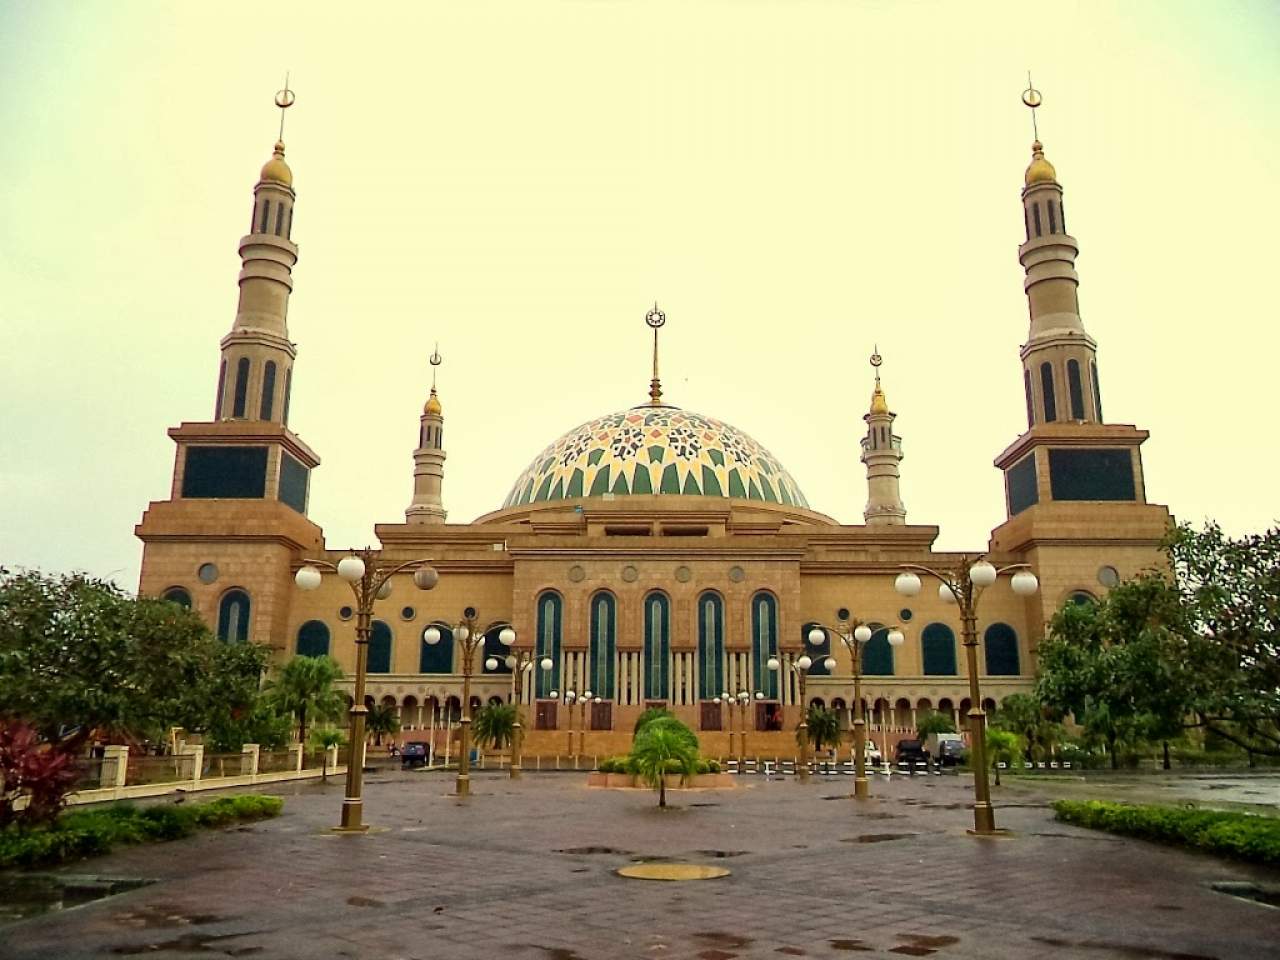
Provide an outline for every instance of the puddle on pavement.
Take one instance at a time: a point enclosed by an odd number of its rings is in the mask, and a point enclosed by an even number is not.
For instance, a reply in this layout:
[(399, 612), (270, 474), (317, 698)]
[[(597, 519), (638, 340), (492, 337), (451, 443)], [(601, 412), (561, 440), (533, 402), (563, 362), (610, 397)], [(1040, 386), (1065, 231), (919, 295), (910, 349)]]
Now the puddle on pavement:
[(1224, 881), (1210, 884), (1211, 889), (1217, 892), (1226, 894), (1236, 898), (1254, 902), (1273, 908), (1280, 907), (1280, 887), (1274, 886), (1265, 886), (1250, 882)]
[(227, 918), (220, 915), (188, 912), (182, 907), (169, 903), (156, 903), (142, 906), (136, 909), (114, 914), (111, 919), (116, 925), (140, 929), (166, 929), (219, 922)]
[(741, 856), (747, 854), (748, 851), (701, 850), (700, 850), (694, 851), (694, 853), (700, 856), (715, 858), (728, 858)]
[(710, 947), (732, 950), (742, 949), (754, 943), (753, 939), (737, 934), (715, 931), (717, 932), (699, 932), (692, 935), (694, 940), (703, 945)]
[(145, 879), (88, 875), (32, 874), (19, 874), (0, 878), (0, 925), (12, 923), (45, 913), (65, 910), (151, 884), (153, 880)]
[(940, 948), (952, 945), (959, 942), (959, 938), (954, 936), (941, 935), (898, 934), (898, 939), (906, 942), (888, 949), (889, 953), (911, 956), (927, 956), (936, 953)]
[(246, 933), (226, 934), (208, 934), (191, 932), (168, 941), (115, 947), (109, 952), (116, 955), (129, 955), (152, 954), (162, 951), (193, 953), (209, 953), (216, 952), (226, 956), (251, 956), (259, 953), (264, 949), (259, 946), (249, 946), (238, 948), (231, 946), (221, 946), (214, 948), (209, 945), (250, 935)]
[(853, 952), (851, 951), (866, 952), (870, 952), (875, 949), (863, 941), (858, 939), (831, 939), (827, 941), (831, 948), (836, 951)]
[(862, 834), (854, 837), (846, 838), (842, 838), (840, 842), (857, 843), (871, 843), (884, 842), (902, 839), (917, 836), (915, 833), (877, 833), (873, 834)]
[(609, 855), (632, 856), (634, 852), (605, 846), (585, 846), (581, 847), (556, 849), (553, 852), (561, 854), (572, 855)]
[(1078, 948), (1094, 951), (1107, 951), (1110, 955), (1139, 960), (1221, 960), (1215, 956), (1166, 951), (1162, 949), (1100, 940), (1082, 940), (1078, 941), (1042, 936), (1030, 936), (1031, 941), (1055, 947), (1073, 948), (1069, 956), (1088, 956), (1078, 953)]

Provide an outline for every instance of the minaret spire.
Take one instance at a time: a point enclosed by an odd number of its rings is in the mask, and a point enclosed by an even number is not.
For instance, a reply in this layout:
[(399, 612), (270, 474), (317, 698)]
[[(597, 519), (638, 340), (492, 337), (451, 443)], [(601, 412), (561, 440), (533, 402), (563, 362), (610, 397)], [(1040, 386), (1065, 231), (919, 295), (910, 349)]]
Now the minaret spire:
[(1068, 421), (1101, 423), (1102, 415), (1096, 360), (1096, 342), (1087, 334), (1079, 314), (1078, 279), (1074, 266), (1078, 250), (1077, 241), (1066, 232), (1062, 188), (1053, 165), (1046, 159), (1035, 118), (1043, 97), (1031, 84), (1022, 94), (1023, 103), (1032, 110), (1033, 130), (1032, 159), (1024, 175), (1023, 203), (1026, 239), (1019, 249), (1019, 258), (1025, 272), (1024, 290), (1028, 300), (1030, 320), (1028, 339), (1021, 349), (1029, 428), (1045, 423)]
[(653, 329), (654, 338), (653, 347), (653, 370), (650, 388), (650, 404), (656, 406), (662, 405), (661, 400), (662, 393), (659, 375), (658, 352), (658, 331), (665, 323), (665, 314), (660, 310), (656, 300), (653, 309), (646, 314), (646, 324)]
[(861, 443), (862, 448), (861, 459), (867, 469), (868, 501), (863, 514), (867, 525), (905, 525), (906, 511), (899, 494), (900, 462), (903, 457), (900, 437), (893, 434), (893, 423), (897, 416), (890, 411), (881, 384), (879, 369), (883, 362), (876, 345), (869, 361), (875, 373), (875, 383), (869, 411), (863, 418), (867, 425), (867, 432)]
[(442, 443), (443, 425), (442, 407), (437, 394), (436, 379), (437, 369), (442, 361), (437, 345), (429, 359), (432, 370), (432, 386), (420, 419), (419, 447), (414, 451), (414, 490), (411, 502), (405, 513), (407, 522), (418, 524), (439, 524), (445, 521), (447, 514), (442, 503), (443, 466), (446, 456)]

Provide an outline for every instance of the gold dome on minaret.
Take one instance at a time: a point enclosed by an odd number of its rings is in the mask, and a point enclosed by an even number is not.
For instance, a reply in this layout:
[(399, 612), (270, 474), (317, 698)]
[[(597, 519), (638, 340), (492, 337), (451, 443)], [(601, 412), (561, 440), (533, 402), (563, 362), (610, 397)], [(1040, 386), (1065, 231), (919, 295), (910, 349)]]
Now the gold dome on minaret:
[(876, 384), (871, 401), (871, 407), (870, 409), (872, 414), (888, 414), (889, 410), (885, 395), (878, 382)]
[(1025, 184), (1029, 186), (1036, 183), (1056, 181), (1056, 171), (1053, 165), (1045, 158), (1042, 143), (1038, 139), (1033, 142), (1032, 149), (1033, 158), (1025, 173)]
[(429, 397), (424, 406), (424, 414), (442, 416), (442, 406), (437, 395), (436, 389), (432, 387)]
[(281, 183), (290, 187), (292, 183), (292, 172), (284, 158), (285, 144), (278, 139), (274, 148), (273, 156), (262, 168), (260, 177), (261, 181), (272, 181)]

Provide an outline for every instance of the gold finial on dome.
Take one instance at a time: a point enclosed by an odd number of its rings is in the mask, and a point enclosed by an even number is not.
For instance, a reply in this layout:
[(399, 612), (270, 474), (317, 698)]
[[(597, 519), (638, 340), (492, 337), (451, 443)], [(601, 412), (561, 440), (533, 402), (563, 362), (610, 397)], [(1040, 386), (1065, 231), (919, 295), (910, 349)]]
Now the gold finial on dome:
[(1024, 179), (1027, 186), (1037, 183), (1056, 181), (1056, 172), (1054, 167), (1044, 156), (1042, 144), (1038, 137), (1038, 128), (1036, 110), (1042, 103), (1042, 95), (1033, 85), (1030, 72), (1028, 72), (1028, 86), (1022, 95), (1022, 101), (1032, 112), (1033, 130), (1032, 161), (1026, 170)]
[(653, 361), (653, 373), (650, 388), (650, 404), (656, 406), (662, 405), (661, 400), (662, 393), (659, 376), (658, 357), (658, 331), (665, 323), (665, 314), (659, 309), (656, 300), (654, 306), (646, 315), (646, 323), (654, 332)]
[(295, 101), (295, 95), (288, 85), (289, 76), (287, 73), (284, 87), (275, 94), (274, 102), (281, 111), (278, 138), (273, 151), (273, 157), (262, 167), (260, 179), (278, 182), (291, 186), (292, 182), (292, 173), (284, 158), (285, 152), (285, 145), (283, 141), (283, 132), (285, 112)]
[(436, 369), (442, 363), (442, 358), (438, 352), (438, 342), (429, 359), (432, 369), (432, 384), (429, 397), (424, 407), (424, 413), (438, 416), (442, 415), (442, 406), (437, 396), (436, 381)]
[(888, 414), (889, 410), (885, 396), (881, 386), (879, 368), (883, 362), (876, 345), (869, 361), (875, 372), (875, 385), (871, 401), (871, 414)]

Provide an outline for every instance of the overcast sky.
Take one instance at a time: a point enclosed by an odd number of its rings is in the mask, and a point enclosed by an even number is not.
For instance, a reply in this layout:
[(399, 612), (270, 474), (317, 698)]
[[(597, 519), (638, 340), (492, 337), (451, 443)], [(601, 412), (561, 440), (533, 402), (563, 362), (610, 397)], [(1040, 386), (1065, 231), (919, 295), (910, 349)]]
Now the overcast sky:
[(940, 548), (980, 550), (1004, 515), (1001, 479), (991, 460), (1026, 427), (1018, 351), (1028, 327), (1016, 249), (1024, 230), (1019, 194), (1033, 136), (1021, 95), (1029, 67), (1044, 97), (1039, 131), (1066, 192), (1085, 327), (1097, 341), (1106, 418), (1151, 430), (1144, 452), (1148, 496), (1187, 521), (1215, 517), (1233, 532), (1262, 529), (1276, 520), (1277, 229), (1280, 222), (1280, 5), (1273, 3), (956, 4), (797, 2), (519, 2), (324, 8), (272, 4), (0, 3), (0, 18), (0, 564), (88, 570), (136, 587), (142, 546), (131, 533), (149, 501), (168, 497), (174, 449), (166, 428), (212, 417), (220, 341), (236, 315), (237, 241), (247, 228), (253, 184), (277, 134), (274, 95), (288, 69), (297, 98), (284, 131), (298, 196), (292, 236), (300, 247), (288, 327), (298, 346), (290, 424), (324, 461), (312, 478), (311, 512), (333, 548), (371, 543), (374, 522), (399, 522), (412, 494), (412, 451), (438, 339), (448, 458), (443, 493), (451, 522), (466, 522), (501, 505), (513, 480), (546, 443), (583, 421), (646, 400), (650, 342), (642, 316), (656, 298), (667, 313), (662, 362), (666, 400), (738, 425), (778, 455), (817, 511), (860, 524), (867, 489), (857, 450), (872, 383), (866, 358), (879, 343), (886, 390), (906, 447), (902, 484), (909, 522), (941, 525)]

